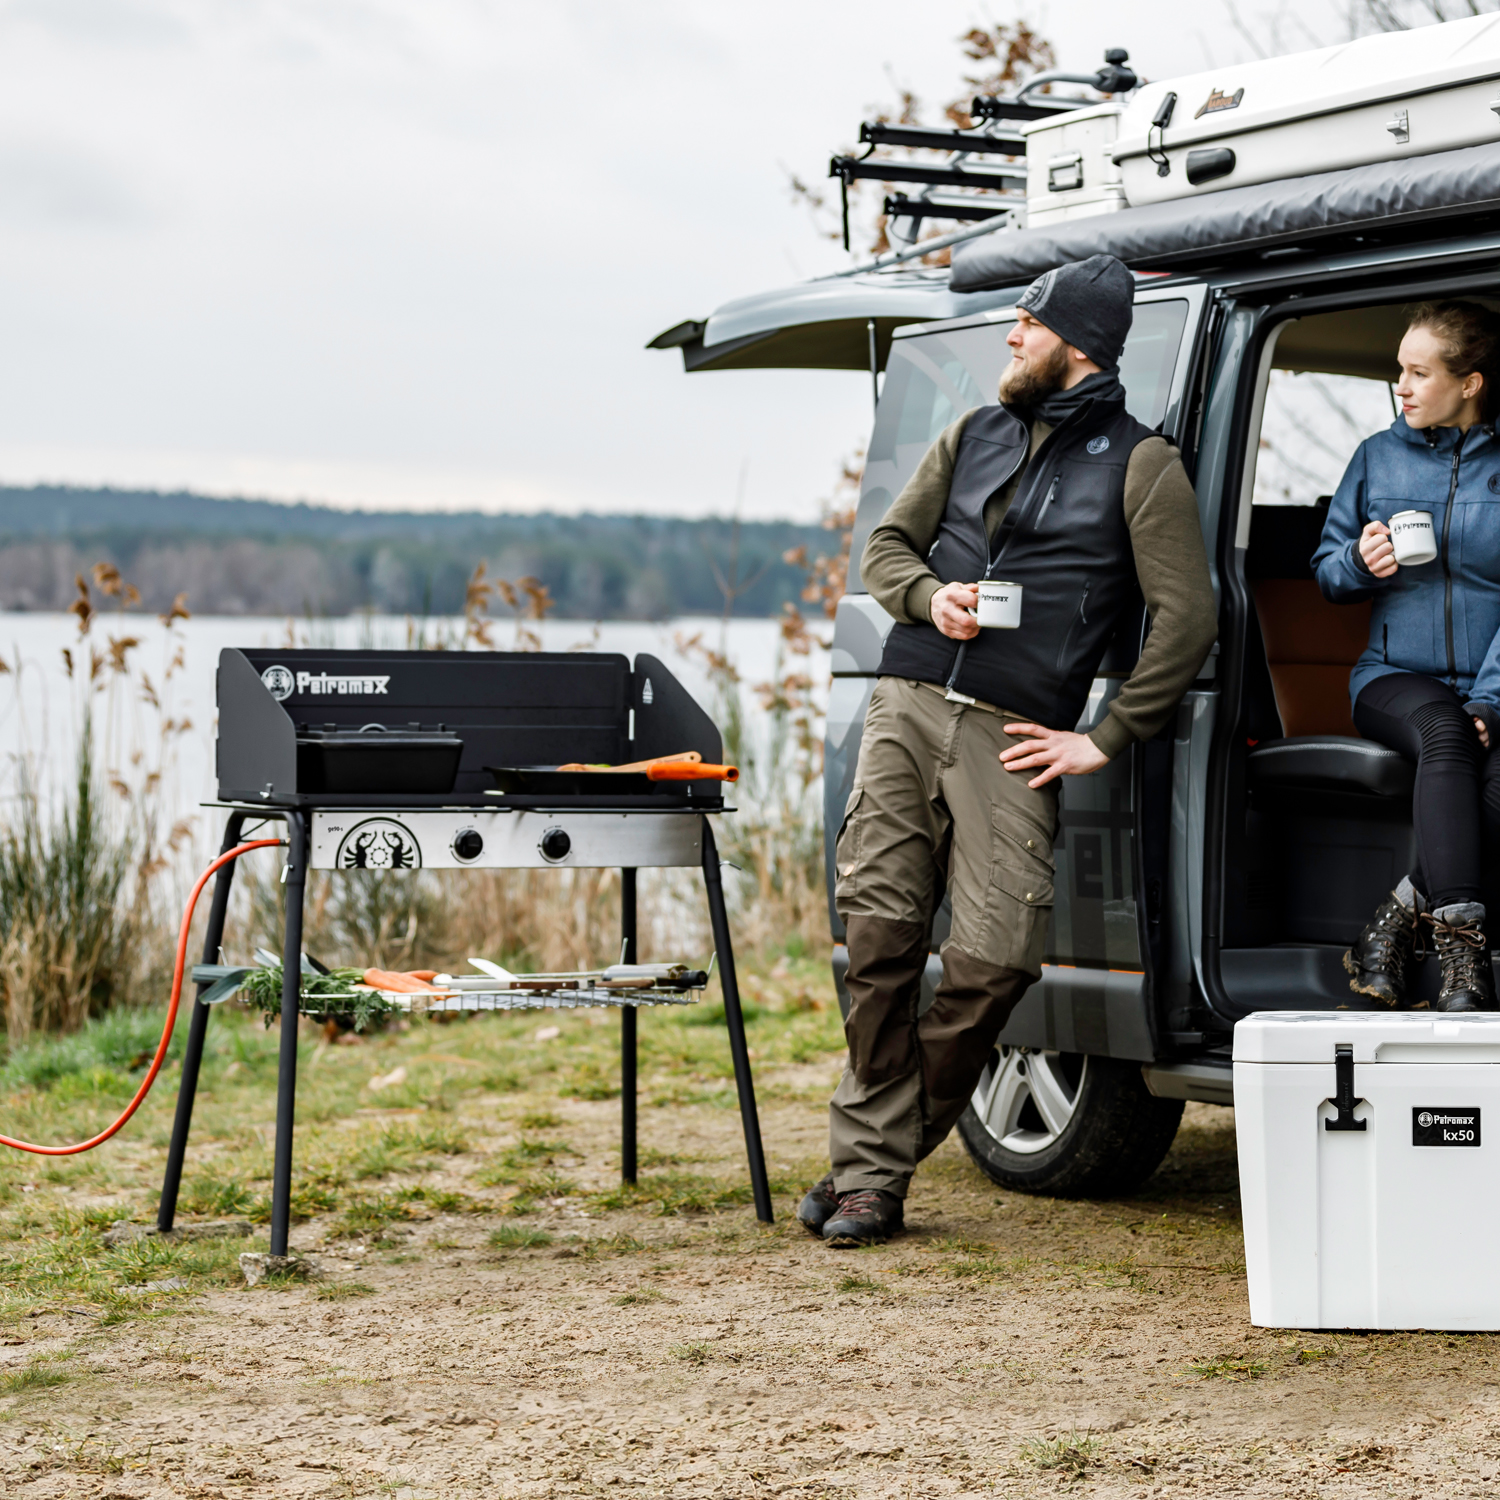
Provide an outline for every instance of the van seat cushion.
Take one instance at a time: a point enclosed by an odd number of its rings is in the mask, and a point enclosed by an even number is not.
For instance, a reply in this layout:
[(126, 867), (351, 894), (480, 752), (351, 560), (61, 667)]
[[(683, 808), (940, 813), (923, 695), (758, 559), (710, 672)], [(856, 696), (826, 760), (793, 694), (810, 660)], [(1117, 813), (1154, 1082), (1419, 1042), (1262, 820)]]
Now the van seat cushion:
[(1350, 670), (1364, 650), (1369, 637), (1370, 604), (1333, 605), (1325, 601), (1312, 579), (1260, 578), (1252, 586), (1275, 697), (1285, 733), (1290, 736), (1354, 736), (1348, 690)]
[(1262, 788), (1320, 788), (1359, 792), (1399, 799), (1409, 799), (1414, 785), (1415, 765), (1392, 749), (1368, 740), (1328, 735), (1308, 735), (1275, 741), (1252, 750), (1246, 761), (1251, 786)]

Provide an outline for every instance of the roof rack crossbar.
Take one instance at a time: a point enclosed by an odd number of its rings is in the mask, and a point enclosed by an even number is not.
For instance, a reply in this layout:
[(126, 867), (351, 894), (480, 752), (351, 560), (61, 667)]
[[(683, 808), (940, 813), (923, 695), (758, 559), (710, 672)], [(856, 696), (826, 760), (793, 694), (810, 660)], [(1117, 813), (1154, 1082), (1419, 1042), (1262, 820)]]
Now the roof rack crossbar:
[(896, 146), (920, 149), (946, 150), (960, 153), (1024, 156), (1026, 152), (1025, 138), (1017, 132), (975, 132), (867, 121), (861, 124), (859, 137), (861, 144)]
[(934, 185), (994, 188), (1026, 184), (1026, 173), (1019, 169), (974, 168), (951, 163), (943, 165), (835, 155), (830, 162), (828, 176), (841, 178), (846, 186), (856, 180), (920, 183)]

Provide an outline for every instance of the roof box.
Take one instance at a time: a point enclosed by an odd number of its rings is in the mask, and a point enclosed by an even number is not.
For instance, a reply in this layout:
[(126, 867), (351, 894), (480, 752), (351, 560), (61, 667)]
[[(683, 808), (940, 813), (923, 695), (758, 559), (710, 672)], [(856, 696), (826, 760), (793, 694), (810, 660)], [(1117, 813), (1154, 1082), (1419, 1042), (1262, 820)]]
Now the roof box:
[[(1285, 179), (1500, 142), (1500, 16), (1489, 14), (1403, 32), (1372, 35), (1344, 45), (1250, 63), (1146, 85), (1133, 96), (1120, 119), (1118, 139), (1109, 152), (1117, 164), (1126, 201), (1133, 207)], [(1165, 127), (1155, 126), (1169, 95), (1177, 96)]]

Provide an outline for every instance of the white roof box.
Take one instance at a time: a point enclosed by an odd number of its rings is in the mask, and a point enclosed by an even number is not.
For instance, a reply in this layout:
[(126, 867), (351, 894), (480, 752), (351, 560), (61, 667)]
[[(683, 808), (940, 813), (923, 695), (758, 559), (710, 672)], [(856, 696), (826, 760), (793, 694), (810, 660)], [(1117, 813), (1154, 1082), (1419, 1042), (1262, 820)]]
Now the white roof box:
[[(1113, 151), (1128, 204), (1136, 206), (1221, 190), (1500, 141), (1500, 15), (1489, 14), (1403, 32), (1372, 35), (1341, 46), (1243, 64), (1146, 85), (1128, 102)], [(1152, 125), (1170, 93), (1177, 97), (1165, 129)]]

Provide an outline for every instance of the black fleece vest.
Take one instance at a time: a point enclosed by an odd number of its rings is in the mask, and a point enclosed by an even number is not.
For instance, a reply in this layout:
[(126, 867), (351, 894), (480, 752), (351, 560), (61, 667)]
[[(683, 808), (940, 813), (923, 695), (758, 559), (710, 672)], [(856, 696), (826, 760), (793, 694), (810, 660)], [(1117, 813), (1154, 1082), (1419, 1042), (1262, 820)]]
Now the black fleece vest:
[(942, 583), (998, 579), (1023, 586), (1021, 625), (1015, 629), (986, 629), (962, 644), (942, 635), (931, 622), (892, 627), (879, 670), (884, 675), (944, 685), (972, 698), (1026, 715), (1047, 728), (1073, 729), (1084, 711), (1093, 676), (1122, 615), (1140, 596), (1123, 503), (1126, 468), (1130, 454), (1152, 432), (1126, 413), (1123, 403), (1090, 401), (1065, 420), (1039, 447), (991, 548), (984, 528), (984, 507), (1024, 463), (1029, 439), (1028, 426), (1001, 405), (983, 406), (972, 415), (962, 432), (945, 512), (927, 564)]

